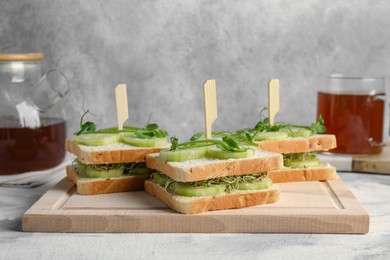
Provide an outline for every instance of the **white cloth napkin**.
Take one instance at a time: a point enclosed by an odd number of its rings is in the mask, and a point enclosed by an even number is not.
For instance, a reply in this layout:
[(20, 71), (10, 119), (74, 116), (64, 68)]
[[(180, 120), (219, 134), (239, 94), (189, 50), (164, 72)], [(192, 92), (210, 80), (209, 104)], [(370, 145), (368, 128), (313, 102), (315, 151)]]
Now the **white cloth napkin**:
[(52, 181), (56, 179), (60, 179), (66, 176), (65, 170), (65, 166), (71, 164), (71, 156), (67, 155), (63, 162), (59, 165), (53, 168), (47, 170), (37, 171), (33, 171), (19, 174), (0, 176), (0, 186), (13, 187), (11, 186), (20, 187), (25, 187), (27, 188), (39, 186)]

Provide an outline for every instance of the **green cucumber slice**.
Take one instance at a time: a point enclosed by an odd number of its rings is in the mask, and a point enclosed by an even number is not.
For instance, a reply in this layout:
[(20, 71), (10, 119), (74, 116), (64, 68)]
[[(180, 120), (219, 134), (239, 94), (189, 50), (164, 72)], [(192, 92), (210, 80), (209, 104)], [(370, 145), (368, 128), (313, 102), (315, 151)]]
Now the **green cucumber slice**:
[(156, 172), (156, 170), (146, 167), (145, 163), (143, 162), (139, 162), (141, 163), (130, 163), (125, 167), (124, 172), (125, 175), (143, 175), (150, 174), (154, 172)]
[(256, 141), (273, 140), (277, 140), (284, 139), (288, 138), (288, 134), (286, 132), (282, 131), (277, 131), (279, 132), (264, 132), (256, 135), (254, 139)]
[(169, 191), (177, 195), (189, 197), (213, 196), (214, 196), (225, 192), (226, 186), (227, 185), (221, 184), (217, 185), (203, 186), (196, 186), (178, 185), (172, 190)]
[(262, 181), (246, 182), (242, 182), (238, 183), (238, 190), (258, 190), (270, 188), (272, 185), (272, 180), (268, 178), (267, 178)]
[(107, 145), (113, 143), (115, 143), (119, 141), (119, 135), (117, 134), (83, 134), (75, 137), (74, 139), (76, 143), (89, 146), (100, 146)]
[(286, 128), (281, 130), (282, 131), (287, 133), (289, 137), (307, 137), (312, 135), (312, 131), (308, 129), (302, 128)]
[(116, 168), (102, 171), (98, 170), (96, 170), (90, 167), (86, 167), (86, 173), (87, 177), (94, 178), (105, 178), (118, 177), (123, 175), (124, 169), (122, 168)]
[(154, 147), (165, 146), (167, 143), (167, 139), (166, 137), (162, 138), (151, 138), (145, 139), (134, 137), (130, 135), (125, 135), (121, 137), (121, 141), (124, 143), (135, 146), (140, 147)]
[(294, 168), (306, 168), (315, 167), (320, 165), (320, 159), (317, 157), (313, 157), (311, 158), (303, 159), (303, 160), (285, 159), (283, 163), (284, 163), (284, 166)]
[[(112, 127), (108, 128), (105, 128), (96, 130), (97, 133), (113, 133), (117, 133), (119, 132), (118, 127)], [(125, 131), (124, 133), (128, 134), (133, 133), (137, 130), (139, 129), (139, 128), (131, 126), (123, 126), (123, 131)], [(135, 135), (134, 133), (133, 135)]]
[(161, 174), (157, 172), (156, 172), (152, 174), (151, 177), (152, 182), (153, 182), (163, 187), (165, 187), (166, 182), (168, 181), (168, 177), (165, 175)]
[(161, 150), (159, 154), (159, 158), (163, 161), (175, 161), (177, 162), (191, 160), (203, 158), (206, 156), (206, 147), (201, 147), (197, 148), (194, 148), (182, 150), (177, 150), (173, 151), (167, 150)]
[(239, 152), (225, 151), (214, 146), (208, 148), (206, 154), (207, 157), (221, 159), (232, 159), (247, 158), (253, 156), (254, 156), (255, 152), (254, 149), (247, 149), (247, 150), (243, 152)]

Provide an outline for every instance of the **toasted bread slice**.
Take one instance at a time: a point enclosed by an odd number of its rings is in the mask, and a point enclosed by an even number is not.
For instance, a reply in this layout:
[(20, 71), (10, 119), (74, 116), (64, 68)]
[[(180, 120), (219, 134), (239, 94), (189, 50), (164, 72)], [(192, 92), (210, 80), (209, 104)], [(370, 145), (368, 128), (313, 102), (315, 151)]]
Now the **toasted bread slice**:
[(278, 201), (280, 193), (279, 188), (275, 185), (268, 189), (251, 191), (239, 191), (231, 193), (226, 193), (214, 196), (194, 197), (179, 196), (170, 194), (167, 190), (149, 180), (145, 181), (145, 191), (154, 196), (155, 196), (165, 203), (171, 208), (179, 213), (188, 214), (195, 214), (209, 211), (240, 208), (264, 204), (273, 203)]
[(122, 192), (144, 190), (144, 181), (150, 178), (150, 174), (147, 174), (139, 176), (125, 176), (109, 178), (83, 178), (79, 176), (73, 166), (67, 166), (66, 169), (67, 177), (73, 181), (76, 185), (79, 194), (86, 195), (104, 194)]
[(336, 139), (334, 135), (323, 134), (320, 134), (307, 137), (291, 137), (286, 139), (278, 140), (273, 140), (261, 141), (257, 142), (260, 150), (271, 152), (287, 154), (285, 153), (302, 153), (316, 151), (324, 151), (335, 148), (337, 147)]
[(290, 182), (313, 181), (318, 181), (331, 180), (336, 178), (336, 167), (332, 166), (327, 163), (322, 163), (320, 166), (308, 168), (293, 168), (285, 167), (281, 169), (268, 172), (268, 176), (272, 181), (274, 183)]
[(209, 179), (218, 177), (240, 175), (258, 173), (282, 168), (282, 155), (274, 153), (256, 151), (255, 155), (249, 158), (237, 159), (215, 159), (205, 158), (180, 162), (165, 162), (159, 159), (159, 154), (157, 153), (148, 155), (146, 158), (146, 165), (147, 167), (161, 172), (165, 174), (176, 181), (183, 182), (189, 182)]
[(72, 153), (77, 156), (78, 160), (86, 164), (108, 164), (119, 163), (140, 162), (144, 161), (147, 154), (151, 153), (155, 153), (168, 147), (137, 147), (121, 143), (115, 143), (107, 145), (101, 146), (90, 146), (82, 145), (78, 144), (71, 139), (67, 139), (65, 144), (65, 148), (68, 152)]

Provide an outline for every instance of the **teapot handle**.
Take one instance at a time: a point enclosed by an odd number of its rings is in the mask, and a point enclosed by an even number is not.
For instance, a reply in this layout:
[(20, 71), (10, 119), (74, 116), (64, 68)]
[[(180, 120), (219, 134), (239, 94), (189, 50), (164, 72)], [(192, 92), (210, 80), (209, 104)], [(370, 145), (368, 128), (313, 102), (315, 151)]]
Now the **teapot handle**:
[(48, 110), (52, 107), (61, 99), (66, 96), (69, 91), (69, 83), (67, 78), (62, 72), (52, 69), (45, 73), (39, 81), (34, 87), (30, 93), (29, 98), (29, 102), (40, 112), (44, 112)]
[(384, 106), (383, 133), (383, 138), (382, 136), (383, 141), (382, 142), (379, 146), (381, 146), (390, 145), (390, 101), (388, 97), (383, 93), (378, 94), (374, 95), (373, 100), (383, 100), (385, 105)]

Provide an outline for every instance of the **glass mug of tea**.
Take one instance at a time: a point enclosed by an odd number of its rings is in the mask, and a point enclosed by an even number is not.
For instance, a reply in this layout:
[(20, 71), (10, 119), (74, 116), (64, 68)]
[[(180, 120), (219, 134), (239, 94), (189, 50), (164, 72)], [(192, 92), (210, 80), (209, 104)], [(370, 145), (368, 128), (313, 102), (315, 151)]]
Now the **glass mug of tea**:
[(382, 149), (383, 143), (388, 136), (388, 118), (388, 112), (385, 91), (385, 77), (349, 77), (341, 75), (331, 75), (327, 80), (325, 88), (318, 92), (317, 116), (322, 115), (327, 129), (326, 134), (335, 134), (337, 141), (337, 148), (330, 150), (331, 153), (350, 154), (371, 154), (380, 153)]

